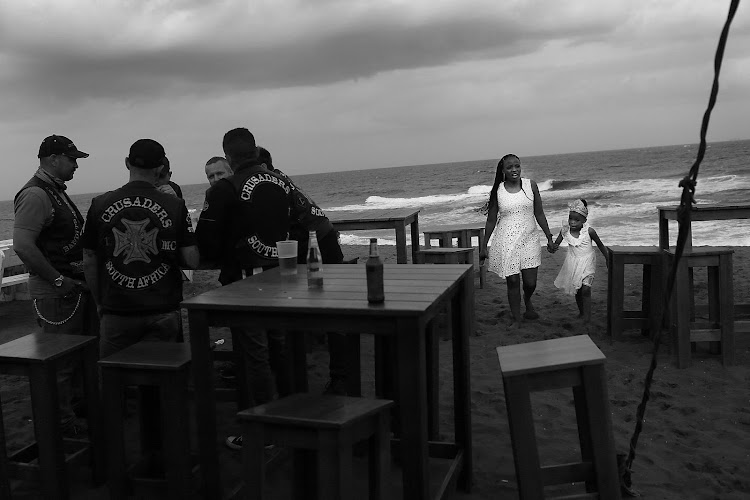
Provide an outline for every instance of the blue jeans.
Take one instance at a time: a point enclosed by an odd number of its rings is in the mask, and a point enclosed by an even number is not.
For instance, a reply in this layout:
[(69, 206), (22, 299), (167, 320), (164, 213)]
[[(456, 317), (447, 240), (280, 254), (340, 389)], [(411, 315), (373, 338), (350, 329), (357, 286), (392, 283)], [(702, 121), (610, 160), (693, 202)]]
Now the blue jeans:
[[(81, 292), (79, 301), (79, 294), (69, 298), (40, 298), (34, 299), (35, 314), (42, 333), (53, 334), (86, 335), (96, 336), (98, 332), (98, 319), (95, 306), (89, 292)], [(75, 418), (72, 405), (73, 393), (73, 377), (76, 366), (72, 363), (66, 363), (59, 366), (57, 375), (60, 418), (61, 425), (66, 426), (73, 422)]]
[(180, 332), (181, 315), (179, 310), (163, 313), (132, 315), (119, 315), (108, 313), (103, 314), (100, 321), (100, 358), (104, 358), (140, 341), (155, 341), (176, 342)]

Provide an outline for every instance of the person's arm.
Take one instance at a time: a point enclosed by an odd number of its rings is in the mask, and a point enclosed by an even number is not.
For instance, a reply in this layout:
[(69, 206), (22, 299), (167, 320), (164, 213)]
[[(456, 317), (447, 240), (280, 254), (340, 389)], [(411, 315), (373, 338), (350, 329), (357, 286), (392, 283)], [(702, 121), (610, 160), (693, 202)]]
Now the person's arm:
[(547, 221), (538, 187), (535, 181), (531, 180), (532, 191), (534, 198), (533, 205), (534, 203), (534, 215), (539, 225), (543, 231), (547, 239), (547, 248), (549, 252), (554, 248), (553, 237)]
[(479, 256), (480, 264), (481, 266), (488, 255), (487, 245), (496, 225), (497, 217), (499, 209), (497, 203), (491, 204), (490, 205), (487, 216), (483, 241), (480, 242), (480, 247)]
[(83, 248), (83, 257), (84, 275), (97, 309), (101, 308), (101, 289), (99, 279), (99, 261), (97, 251), (99, 242), (97, 222), (98, 210), (97, 212), (98, 201), (97, 197), (93, 198), (86, 215), (86, 221), (81, 238), (81, 245)]
[(84, 248), (83, 253), (83, 262), (85, 279), (91, 292), (92, 297), (98, 309), (101, 305), (100, 296), (101, 291), (99, 284), (99, 264), (96, 251), (88, 248)]
[(553, 248), (552, 252), (554, 253), (559, 247), (563, 239), (562, 230), (561, 230), (553, 243)]
[(195, 232), (192, 227), (192, 222), (184, 201), (182, 201), (180, 218), (184, 222), (181, 225), (178, 236), (178, 253), (181, 267), (191, 269), (195, 269), (199, 267), (200, 263), (200, 253), (197, 245)]
[[(30, 272), (51, 283), (61, 275), (47, 259), (35, 243), (44, 227), (45, 214), (51, 213), (51, 204), (48, 197), (41, 189), (37, 188), (41, 194), (35, 192), (35, 188), (28, 188), (19, 195), (14, 208), (15, 214), (13, 236), (13, 249)], [(68, 277), (63, 277), (63, 283), (59, 290), (62, 295), (67, 295), (79, 287), (83, 286), (81, 282)]]
[(608, 268), (609, 262), (609, 253), (607, 248), (602, 242), (599, 237), (597, 233), (593, 228), (589, 227), (589, 234), (592, 240), (596, 243), (598, 247), (605, 259), (605, 263)]

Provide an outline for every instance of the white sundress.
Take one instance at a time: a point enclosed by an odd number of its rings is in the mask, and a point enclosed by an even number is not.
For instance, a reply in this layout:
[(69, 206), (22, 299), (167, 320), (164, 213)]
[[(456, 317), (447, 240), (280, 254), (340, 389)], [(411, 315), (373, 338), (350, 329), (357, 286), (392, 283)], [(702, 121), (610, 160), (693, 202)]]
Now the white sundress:
[(585, 222), (578, 238), (571, 235), (569, 226), (565, 223), (562, 228), (562, 232), (563, 240), (568, 243), (567, 253), (562, 267), (555, 280), (554, 285), (568, 295), (575, 295), (584, 283), (584, 279), (588, 278), (586, 284), (590, 286), (594, 276), (596, 267), (596, 254), (594, 246), (589, 233), (589, 226)]
[(516, 193), (508, 193), (505, 188), (505, 182), (500, 185), (497, 192), (498, 210), (498, 216), (489, 253), (489, 259), (488, 270), (495, 273), (502, 278), (517, 274), (523, 269), (531, 269), (539, 266), (541, 262), (541, 248), (538, 235), (536, 231), (537, 224), (534, 215), (533, 193), (530, 180), (522, 177), (521, 181), (523, 189)]

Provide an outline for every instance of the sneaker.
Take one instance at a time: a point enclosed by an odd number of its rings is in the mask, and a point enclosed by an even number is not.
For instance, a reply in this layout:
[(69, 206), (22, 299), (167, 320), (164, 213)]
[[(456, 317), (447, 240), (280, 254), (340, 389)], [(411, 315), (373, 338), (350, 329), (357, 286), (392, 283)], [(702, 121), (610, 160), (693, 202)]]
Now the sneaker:
[(331, 378), (326, 385), (323, 394), (328, 395), (332, 395), (347, 396), (346, 381), (342, 378)]
[(226, 438), (225, 443), (230, 449), (235, 450), (241, 450), (243, 442), (242, 434), (238, 436), (230, 436)]
[[(226, 438), (225, 443), (230, 449), (238, 451), (242, 449), (243, 442), (243, 438), (240, 434), (239, 436), (230, 436)], [(270, 451), (274, 449), (276, 445), (271, 444), (263, 446), (266, 451)]]

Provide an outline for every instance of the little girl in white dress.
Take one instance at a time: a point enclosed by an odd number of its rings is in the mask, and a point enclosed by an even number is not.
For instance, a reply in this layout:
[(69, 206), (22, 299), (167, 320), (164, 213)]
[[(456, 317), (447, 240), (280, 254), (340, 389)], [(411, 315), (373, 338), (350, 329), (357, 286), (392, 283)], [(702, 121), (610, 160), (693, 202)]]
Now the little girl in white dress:
[(560, 271), (553, 284), (568, 295), (575, 295), (580, 317), (586, 323), (590, 322), (591, 310), (591, 290), (596, 268), (596, 255), (592, 242), (595, 242), (608, 264), (608, 252), (594, 229), (587, 224), (588, 210), (586, 200), (580, 199), (569, 204), (569, 211), (568, 224), (563, 226), (554, 243), (556, 250), (564, 239), (568, 245), (567, 255)]

